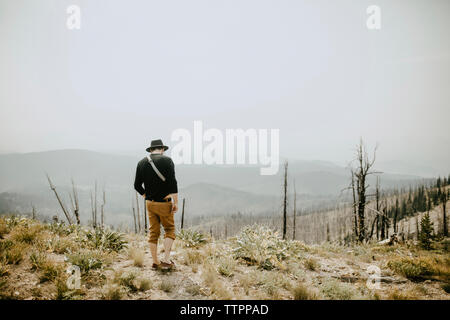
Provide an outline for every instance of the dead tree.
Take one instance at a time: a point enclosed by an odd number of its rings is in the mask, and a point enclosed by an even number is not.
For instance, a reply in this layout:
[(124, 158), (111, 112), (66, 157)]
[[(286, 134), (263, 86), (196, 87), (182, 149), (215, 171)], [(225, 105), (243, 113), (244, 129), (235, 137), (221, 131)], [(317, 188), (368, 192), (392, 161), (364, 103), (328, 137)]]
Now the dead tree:
[(106, 203), (106, 196), (104, 188), (103, 190), (103, 198), (102, 196), (103, 201), (101, 207), (101, 227), (103, 230), (104, 226), (104, 220), (105, 214), (104, 214), (105, 212), (104, 211)]
[[(378, 213), (380, 210), (380, 193), (379, 176), (377, 176), (376, 179), (376, 191), (375, 195), (376, 201), (376, 205), (377, 215), (375, 219), (376, 221), (376, 237), (378, 241), (380, 238), (380, 222), (383, 223), (382, 219), (379, 218), (379, 214)], [(371, 233), (370, 238), (372, 237), (372, 234)]]
[(32, 211), (32, 219), (34, 220), (36, 217), (36, 210), (35, 206), (31, 203)]
[(144, 196), (143, 214), (144, 222), (145, 235), (146, 234), (148, 233), (147, 218), (147, 211), (146, 200)]
[(141, 225), (140, 210), (138, 197), (138, 193), (136, 192), (135, 191), (136, 203), (137, 220), (138, 222), (138, 232), (141, 233)]
[[(184, 227), (184, 216), (185, 202), (185, 198), (183, 198), (182, 207), (181, 223), (181, 229), (185, 228)], [(225, 238), (226, 236), (226, 230), (225, 231)], [(225, 227), (226, 228), (226, 224)]]
[(286, 160), (284, 167), (284, 190), (283, 209), (283, 234), (282, 238), (285, 239), (286, 239), (286, 235), (287, 221), (286, 222), (287, 216), (287, 177), (288, 163)]
[(399, 203), (398, 196), (396, 197), (394, 213), (393, 222), (394, 233), (397, 233), (397, 221), (399, 210)]
[(444, 189), (441, 193), (441, 198), (443, 213), (442, 219), (443, 225), (443, 236), (446, 237), (448, 236), (448, 226), (446, 212), (446, 204), (448, 200), (448, 190), (445, 189), (445, 186)]
[(79, 201), (77, 192), (75, 184), (73, 178), (71, 179), (72, 187), (72, 195), (74, 196), (70, 196), (70, 193), (69, 195), (71, 199), (72, 207), (74, 214), (74, 215), (76, 219), (77, 225), (80, 225), (79, 208)]
[(375, 172), (370, 171), (375, 161), (376, 147), (374, 153), (373, 158), (370, 160), (368, 155), (365, 149), (362, 138), (357, 148), (356, 155), (357, 166), (355, 174), (356, 180), (356, 193), (358, 198), (357, 205), (357, 210), (359, 225), (359, 235), (358, 240), (362, 242), (367, 239), (366, 236), (365, 215), (366, 197), (366, 193), (369, 186), (367, 183), (367, 176)]
[(352, 191), (353, 203), (352, 207), (354, 218), (354, 230), (355, 238), (358, 238), (359, 235), (358, 230), (358, 225), (357, 210), (356, 193), (355, 178), (355, 174), (352, 168), (351, 173), (351, 185)]
[(297, 199), (296, 189), (295, 178), (294, 180), (293, 186), (294, 188), (294, 204), (293, 221), (293, 240), (295, 240), (296, 234), (296, 197)]
[(135, 234), (137, 234), (137, 225), (136, 216), (134, 204), (134, 200), (132, 198), (132, 210), (133, 216), (134, 226)]
[(48, 174), (46, 174), (51, 190), (54, 192), (57, 199), (60, 205), (67, 220), (69, 224), (73, 224), (72, 223), (69, 213), (62, 202), (56, 190), (56, 188), (51, 181), (51, 180)]

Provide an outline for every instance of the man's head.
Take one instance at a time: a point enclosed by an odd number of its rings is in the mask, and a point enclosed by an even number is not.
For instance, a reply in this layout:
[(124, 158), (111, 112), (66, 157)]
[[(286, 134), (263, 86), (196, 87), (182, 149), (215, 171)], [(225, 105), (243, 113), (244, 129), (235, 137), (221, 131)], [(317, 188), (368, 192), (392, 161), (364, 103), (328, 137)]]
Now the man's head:
[(158, 140), (152, 140), (150, 145), (151, 146), (147, 148), (146, 151), (152, 153), (156, 152), (158, 153), (162, 153), (168, 149), (169, 147), (164, 145), (161, 139), (156, 139)]

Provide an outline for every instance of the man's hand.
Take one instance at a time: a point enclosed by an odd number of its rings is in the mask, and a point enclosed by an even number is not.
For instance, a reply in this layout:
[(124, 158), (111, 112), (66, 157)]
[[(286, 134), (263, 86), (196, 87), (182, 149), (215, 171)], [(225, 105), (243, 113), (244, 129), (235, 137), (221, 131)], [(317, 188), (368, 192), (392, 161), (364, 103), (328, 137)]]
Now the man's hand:
[(178, 204), (177, 203), (173, 203), (172, 208), (172, 213), (176, 213), (178, 209)]

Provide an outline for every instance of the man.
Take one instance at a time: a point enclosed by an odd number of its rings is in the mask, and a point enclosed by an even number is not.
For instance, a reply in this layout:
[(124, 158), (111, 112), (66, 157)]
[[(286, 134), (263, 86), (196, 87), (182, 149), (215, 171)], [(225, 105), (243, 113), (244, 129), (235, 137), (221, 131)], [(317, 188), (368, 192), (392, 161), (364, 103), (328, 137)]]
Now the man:
[[(149, 237), (150, 249), (153, 261), (152, 268), (156, 269), (161, 268), (173, 268), (174, 264), (170, 259), (170, 252), (175, 236), (174, 214), (178, 208), (178, 195), (177, 182), (175, 176), (174, 164), (171, 158), (163, 154), (169, 148), (163, 144), (162, 140), (152, 140), (149, 148), (145, 150), (151, 153), (138, 163), (136, 173), (134, 187), (138, 193), (144, 196), (146, 204), (150, 225), (150, 235)], [(164, 257), (161, 261), (158, 259), (157, 248), (158, 241), (160, 234), (160, 226), (162, 223), (164, 230)]]

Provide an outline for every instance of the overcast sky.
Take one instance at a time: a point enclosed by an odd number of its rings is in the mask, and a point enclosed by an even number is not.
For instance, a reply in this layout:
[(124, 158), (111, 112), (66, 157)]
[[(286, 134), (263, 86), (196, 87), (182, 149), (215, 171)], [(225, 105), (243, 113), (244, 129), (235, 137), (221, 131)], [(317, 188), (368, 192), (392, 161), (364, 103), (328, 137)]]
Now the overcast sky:
[[(363, 1), (347, 0), (310, 1), (216, 0), (160, 0), (156, 1), (80, 0), (0, 0), (0, 153), (76, 148), (122, 153), (143, 150), (152, 138), (162, 138), (169, 145), (171, 132), (178, 128), (193, 129), (193, 120), (202, 120), (205, 128), (279, 128), (281, 155), (300, 159), (319, 159), (342, 162), (351, 159), (354, 146), (362, 135), (370, 147), (379, 142), (379, 159), (408, 161), (450, 171), (450, 0)], [(375, 3), (381, 7), (381, 30), (369, 31), (366, 26), (366, 7)], [(81, 30), (68, 30), (66, 8), (73, 3), (81, 7)]]

